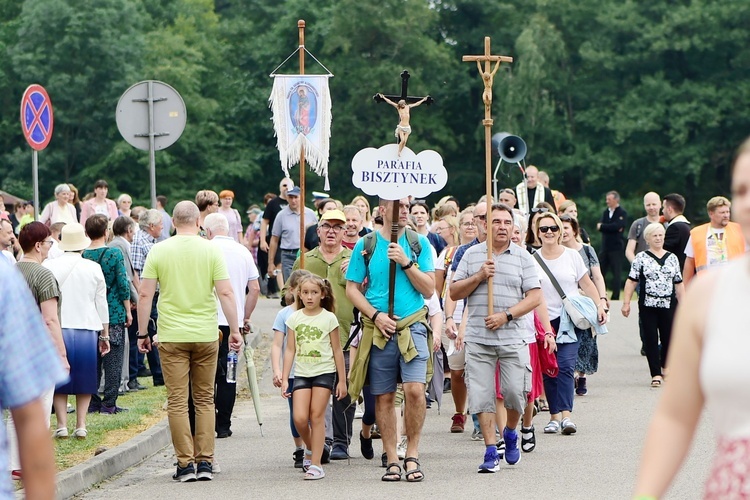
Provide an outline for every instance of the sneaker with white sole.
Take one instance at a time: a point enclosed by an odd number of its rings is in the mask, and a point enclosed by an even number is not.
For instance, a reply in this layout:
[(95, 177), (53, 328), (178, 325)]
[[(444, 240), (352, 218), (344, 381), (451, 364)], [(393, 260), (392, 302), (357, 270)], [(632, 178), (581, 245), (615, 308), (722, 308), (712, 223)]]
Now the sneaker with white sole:
[(171, 477), (175, 480), (182, 482), (193, 482), (197, 480), (194, 465), (193, 463), (189, 463), (186, 467), (180, 467), (178, 463), (175, 474)]
[(198, 481), (209, 481), (213, 479), (213, 469), (212, 464), (206, 461), (202, 461), (198, 463), (196, 476)]
[(475, 428), (472, 432), (471, 436), (471, 440), (474, 441), (482, 441), (484, 440), (483, 435), (481, 429), (479, 429)]
[(506, 427), (503, 431), (503, 439), (506, 444), (505, 454), (504, 455), (506, 463), (510, 465), (516, 465), (521, 459), (521, 454), (518, 445), (518, 432), (514, 429), (510, 429)]
[(494, 473), (499, 471), (499, 467), (500, 459), (496, 447), (492, 446), (488, 446), (486, 450), (484, 457), (484, 461), (478, 468), (478, 473)]

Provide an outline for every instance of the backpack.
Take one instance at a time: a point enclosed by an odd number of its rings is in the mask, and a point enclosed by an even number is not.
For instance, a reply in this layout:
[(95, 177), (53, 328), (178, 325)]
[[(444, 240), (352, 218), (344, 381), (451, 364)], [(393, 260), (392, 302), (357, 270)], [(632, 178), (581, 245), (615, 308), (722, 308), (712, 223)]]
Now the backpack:
[[(374, 231), (367, 234), (363, 237), (364, 241), (363, 247), (364, 249), (364, 259), (365, 267), (368, 268), (370, 260), (374, 252), (377, 241), (376, 232)], [(422, 250), (421, 244), (419, 240), (419, 236), (417, 232), (407, 227), (406, 230), (406, 235), (408, 243), (414, 256), (416, 256), (415, 260), (419, 258)]]

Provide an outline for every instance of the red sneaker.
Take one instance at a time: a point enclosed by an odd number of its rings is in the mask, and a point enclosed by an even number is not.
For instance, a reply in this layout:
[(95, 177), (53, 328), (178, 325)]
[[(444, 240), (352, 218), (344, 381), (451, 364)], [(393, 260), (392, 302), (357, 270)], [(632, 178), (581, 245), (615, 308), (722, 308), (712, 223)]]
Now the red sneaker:
[(457, 413), (452, 416), (452, 423), (450, 431), (452, 433), (463, 433), (465, 425), (466, 419), (466, 415)]

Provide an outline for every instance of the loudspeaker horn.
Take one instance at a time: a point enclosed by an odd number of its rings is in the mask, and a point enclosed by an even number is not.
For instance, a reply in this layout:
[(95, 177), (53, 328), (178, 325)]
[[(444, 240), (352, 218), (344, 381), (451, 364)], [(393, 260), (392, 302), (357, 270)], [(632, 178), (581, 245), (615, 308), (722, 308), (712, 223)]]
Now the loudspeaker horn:
[(492, 138), (492, 150), (494, 156), (498, 156), (505, 162), (514, 164), (522, 161), (527, 153), (527, 146), (523, 139), (518, 136), (505, 132), (495, 134)]

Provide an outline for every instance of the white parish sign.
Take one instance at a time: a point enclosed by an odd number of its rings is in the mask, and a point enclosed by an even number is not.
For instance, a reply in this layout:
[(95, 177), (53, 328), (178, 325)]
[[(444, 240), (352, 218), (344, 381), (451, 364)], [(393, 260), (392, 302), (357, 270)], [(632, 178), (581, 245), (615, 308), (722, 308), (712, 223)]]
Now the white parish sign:
[(358, 152), (352, 160), (352, 180), (354, 185), (369, 195), (391, 200), (401, 199), (410, 196), (421, 198), (441, 189), (446, 185), (448, 176), (441, 156), (433, 150), (426, 150), (416, 154), (407, 147), (398, 156), (398, 144), (388, 144), (377, 149), (373, 148), (366, 148)]

